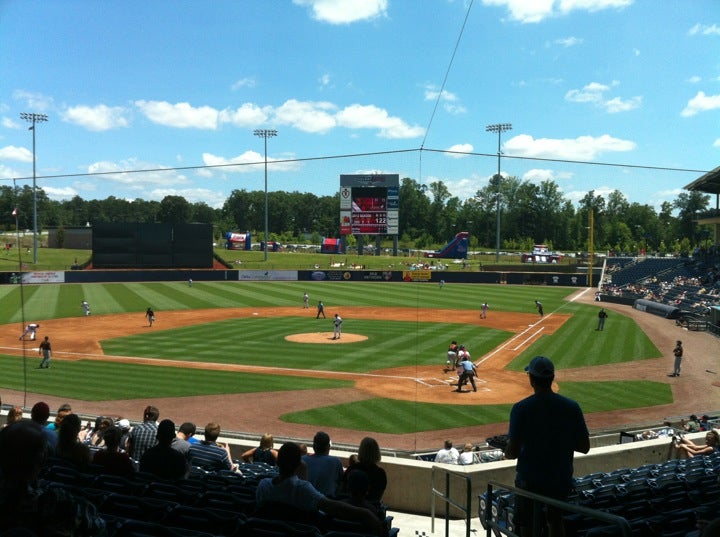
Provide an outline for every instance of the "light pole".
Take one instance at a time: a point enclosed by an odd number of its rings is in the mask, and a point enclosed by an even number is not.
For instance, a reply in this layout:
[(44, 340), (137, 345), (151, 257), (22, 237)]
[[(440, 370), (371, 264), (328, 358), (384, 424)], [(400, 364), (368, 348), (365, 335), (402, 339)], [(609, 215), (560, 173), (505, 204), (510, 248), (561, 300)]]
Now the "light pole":
[(265, 206), (264, 211), (264, 261), (268, 261), (268, 237), (269, 233), (268, 214), (268, 184), (267, 180), (268, 176), (267, 169), (267, 140), (268, 138), (277, 136), (277, 130), (267, 129), (255, 129), (253, 134), (264, 139), (264, 202)]
[(496, 263), (499, 263), (500, 247), (500, 206), (501, 184), (501, 133), (512, 130), (512, 125), (508, 123), (486, 125), (486, 132), (497, 132), (498, 136), (498, 149), (497, 153), (498, 159), (497, 184), (496, 211)]
[(29, 128), (32, 132), (33, 176), (33, 263), (37, 264), (38, 260), (37, 249), (38, 248), (37, 243), (38, 229), (37, 224), (37, 203), (36, 180), (36, 158), (35, 127), (36, 123), (45, 122), (48, 120), (47, 115), (34, 113), (20, 113), (20, 118), (29, 122), (32, 124)]

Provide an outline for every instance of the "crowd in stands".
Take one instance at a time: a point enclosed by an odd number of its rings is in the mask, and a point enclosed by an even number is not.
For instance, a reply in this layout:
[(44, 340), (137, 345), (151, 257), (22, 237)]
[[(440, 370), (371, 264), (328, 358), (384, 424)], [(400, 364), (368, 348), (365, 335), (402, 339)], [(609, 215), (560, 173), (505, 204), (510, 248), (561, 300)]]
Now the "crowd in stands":
[[(210, 422), (205, 426), (203, 439), (196, 438), (196, 426), (188, 421), (179, 427), (170, 419), (160, 419), (160, 411), (152, 405), (144, 409), (141, 422), (131, 427), (129, 420), (101, 416), (85, 424), (68, 404), (62, 405), (51, 422), (47, 403), (39, 402), (33, 406), (30, 419), (24, 419), (22, 409), (11, 408), (0, 437), (0, 536), (8, 529), (27, 529), (23, 536), (68, 535), (120, 535), (119, 528), (134, 524), (163, 522), (144, 518), (163, 518), (165, 525), (173, 525), (169, 520), (182, 511), (193, 510), (195, 520), (222, 517), (220, 510), (196, 505), (200, 499), (226, 508), (225, 514), (235, 519), (232, 529), (202, 534), (252, 535), (251, 527), (279, 523), (310, 525), (320, 536), (333, 529), (347, 526), (368, 535), (385, 537), (397, 535), (382, 500), (388, 483), (386, 473), (379, 465), (381, 458), (380, 448), (375, 438), (365, 437), (347, 469), (340, 458), (330, 454), (331, 437), (323, 431), (316, 432), (311, 451), (304, 444), (286, 442), (276, 451), (271, 434), (263, 435), (258, 446), (244, 452), (238, 460), (233, 459), (228, 445), (218, 441), (221, 431), (220, 424)], [(155, 515), (133, 511), (141, 520), (118, 515), (118, 503), (131, 512), (129, 504), (153, 506)], [(164, 492), (173, 496), (173, 501), (166, 504), (143, 497)], [(192, 535), (185, 524), (178, 524), (177, 535)], [(203, 490), (194, 482), (212, 480), (214, 485)], [(280, 531), (292, 535), (294, 526), (288, 526)], [(161, 534), (158, 528), (150, 528), (146, 534)], [(169, 493), (167, 484), (179, 490)]]
[(670, 263), (662, 263), (663, 259), (650, 259), (625, 263), (620, 259), (608, 260), (605, 274), (600, 290), (602, 295), (630, 298), (640, 298), (670, 305), (699, 316), (707, 316), (711, 307), (720, 305), (720, 261), (709, 263), (697, 261), (693, 259), (679, 260), (670, 259)]

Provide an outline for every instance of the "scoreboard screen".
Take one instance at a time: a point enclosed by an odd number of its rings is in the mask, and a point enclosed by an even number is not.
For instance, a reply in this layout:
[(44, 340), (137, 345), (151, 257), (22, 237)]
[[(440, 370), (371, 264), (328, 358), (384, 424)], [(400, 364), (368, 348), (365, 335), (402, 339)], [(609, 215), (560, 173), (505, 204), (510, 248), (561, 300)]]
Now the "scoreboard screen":
[(399, 205), (399, 176), (395, 174), (386, 175), (380, 174), (373, 175), (341, 175), (340, 204), (340, 235), (398, 235)]
[(369, 188), (353, 188), (352, 192), (351, 213), (351, 234), (383, 234), (387, 233), (387, 188), (377, 187)]

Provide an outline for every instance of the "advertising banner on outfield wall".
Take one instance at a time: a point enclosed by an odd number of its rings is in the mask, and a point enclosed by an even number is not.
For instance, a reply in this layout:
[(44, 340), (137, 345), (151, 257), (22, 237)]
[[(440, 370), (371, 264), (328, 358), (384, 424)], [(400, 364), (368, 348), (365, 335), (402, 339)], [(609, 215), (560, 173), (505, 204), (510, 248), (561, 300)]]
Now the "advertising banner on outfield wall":
[(30, 284), (53, 283), (65, 283), (65, 271), (44, 271), (42, 272), (29, 272), (21, 274), (23, 283)]
[(393, 281), (398, 282), (402, 281), (402, 273), (398, 271), (353, 271), (331, 270), (314, 270), (312, 271), (298, 271), (298, 277), (300, 281), (330, 281), (379, 282), (384, 281), (389, 282)]
[(278, 271), (280, 270), (271, 270), (267, 271), (257, 270), (241, 270), (237, 272), (239, 281), (298, 281), (298, 271), (290, 270)]

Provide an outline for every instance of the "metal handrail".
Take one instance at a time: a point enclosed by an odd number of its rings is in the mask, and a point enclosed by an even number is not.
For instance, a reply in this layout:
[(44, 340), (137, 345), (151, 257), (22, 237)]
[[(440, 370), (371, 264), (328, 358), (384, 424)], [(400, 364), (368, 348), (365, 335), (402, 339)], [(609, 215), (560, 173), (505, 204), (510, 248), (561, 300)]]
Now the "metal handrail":
[[(445, 506), (445, 512), (444, 516), (445, 526), (445, 536), (449, 537), (450, 508), (453, 507), (461, 511), (464, 515), (466, 526), (465, 537), (470, 537), (471, 529), (472, 477), (463, 473), (453, 471), (433, 464), (431, 472), (431, 532), (434, 533), (435, 529), (435, 514), (436, 498), (441, 498)], [(452, 499), (450, 494), (451, 490), (451, 486), (450, 478), (453, 476), (463, 480), (465, 485), (465, 504), (463, 505)], [(435, 488), (436, 471), (444, 475), (444, 491)]]

